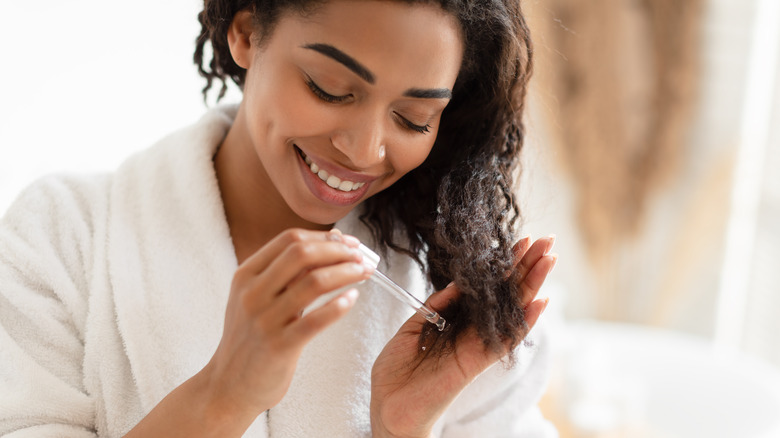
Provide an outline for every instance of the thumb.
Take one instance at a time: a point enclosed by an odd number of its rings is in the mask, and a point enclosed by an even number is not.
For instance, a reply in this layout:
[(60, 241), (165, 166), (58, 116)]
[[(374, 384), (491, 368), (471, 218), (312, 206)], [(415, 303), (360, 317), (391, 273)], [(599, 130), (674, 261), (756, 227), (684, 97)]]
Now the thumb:
[(461, 293), (453, 281), (443, 289), (434, 293), (427, 299), (425, 304), (429, 307), (437, 311), (439, 311), (449, 306), (450, 302), (456, 300)]

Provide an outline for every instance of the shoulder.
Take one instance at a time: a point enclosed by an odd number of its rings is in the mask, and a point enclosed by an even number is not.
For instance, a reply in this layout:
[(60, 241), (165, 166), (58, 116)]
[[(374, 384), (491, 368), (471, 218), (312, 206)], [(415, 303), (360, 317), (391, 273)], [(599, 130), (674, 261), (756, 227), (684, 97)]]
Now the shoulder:
[(38, 325), (44, 320), (69, 321), (81, 332), (85, 325), (90, 277), (97, 267), (96, 262), (101, 247), (99, 235), (104, 232), (110, 176), (105, 174), (86, 176), (54, 175), (41, 178), (25, 189), (12, 204), (0, 221), (0, 296), (8, 305), (5, 315), (23, 327), (27, 317), (18, 316), (33, 312)]
[(107, 198), (110, 187), (111, 175), (106, 174), (76, 175), (59, 174), (42, 177), (24, 189), (10, 206), (0, 222), (3, 231), (32, 236), (43, 234), (47, 230), (62, 232), (69, 226), (78, 226), (90, 229), (94, 227), (96, 216), (100, 216), (107, 206)]
[(74, 280), (81, 277), (90, 269), (95, 249), (96, 234), (103, 232), (107, 215), (111, 174), (95, 174), (91, 175), (52, 175), (41, 178), (22, 191), (8, 209), (0, 221), (0, 264), (12, 272), (23, 273), (25, 277), (53, 277), (63, 274)]

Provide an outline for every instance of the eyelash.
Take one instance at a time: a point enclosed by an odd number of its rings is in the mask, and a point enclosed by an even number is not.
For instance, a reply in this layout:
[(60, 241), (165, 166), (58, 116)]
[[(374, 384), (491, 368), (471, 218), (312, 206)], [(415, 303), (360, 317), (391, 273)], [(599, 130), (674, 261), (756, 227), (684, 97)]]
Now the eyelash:
[[(306, 84), (317, 97), (326, 102), (335, 104), (344, 102), (351, 97), (351, 94), (342, 96), (335, 96), (326, 92), (315, 83), (311, 78), (306, 78)], [(423, 125), (418, 125), (411, 122), (399, 114), (395, 113), (402, 125), (406, 128), (410, 130), (421, 134), (425, 134), (429, 132), (431, 127), (429, 124)]]
[(413, 123), (409, 121), (399, 114), (395, 113), (401, 122), (404, 127), (413, 131), (417, 132), (421, 134), (425, 134), (429, 132), (431, 127), (429, 124), (423, 125), (418, 125)]
[(328, 93), (321, 89), (311, 78), (306, 78), (306, 84), (310, 89), (316, 96), (324, 101), (331, 103), (341, 103), (347, 100), (351, 95), (339, 96), (335, 96)]

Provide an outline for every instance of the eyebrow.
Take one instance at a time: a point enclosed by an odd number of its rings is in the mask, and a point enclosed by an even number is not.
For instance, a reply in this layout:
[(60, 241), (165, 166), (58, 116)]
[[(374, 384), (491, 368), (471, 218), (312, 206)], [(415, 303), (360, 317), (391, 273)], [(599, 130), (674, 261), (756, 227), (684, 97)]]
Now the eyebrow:
[(353, 58), (335, 47), (327, 44), (317, 43), (315, 44), (308, 44), (303, 46), (304, 48), (316, 51), (324, 55), (329, 57), (342, 64), (370, 84), (375, 84), (375, 78), (372, 72)]
[(452, 91), (446, 88), (428, 89), (423, 89), (413, 88), (406, 91), (403, 95), (407, 97), (420, 98), (445, 99), (452, 99)]
[[(371, 85), (375, 84), (376, 80), (374, 74), (367, 68), (352, 57), (332, 45), (321, 43), (314, 43), (302, 46), (303, 48), (313, 50), (326, 56), (340, 63), (349, 69)], [(452, 99), (452, 90), (445, 88), (426, 89), (412, 88), (404, 92), (404, 96), (413, 98)]]

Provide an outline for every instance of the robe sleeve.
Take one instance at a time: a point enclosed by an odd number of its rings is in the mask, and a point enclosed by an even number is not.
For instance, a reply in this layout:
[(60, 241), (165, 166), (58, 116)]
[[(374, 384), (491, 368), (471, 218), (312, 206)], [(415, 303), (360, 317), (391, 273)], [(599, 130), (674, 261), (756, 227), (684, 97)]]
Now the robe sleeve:
[(517, 352), (518, 363), (515, 367), (507, 369), (500, 363), (495, 365), (479, 377), (461, 393), (447, 417), (440, 438), (461, 438), (487, 436), (494, 438), (558, 438), (557, 429), (541, 414), (538, 403), (546, 388), (550, 376), (551, 366), (551, 354), (547, 332), (543, 324), (538, 324), (534, 329), (533, 345), (529, 346), (523, 345), (519, 346)]
[(85, 390), (83, 369), (84, 335), (88, 306), (88, 282), (93, 250), (91, 246), (94, 219), (89, 212), (99, 193), (76, 183), (74, 179), (48, 177), (38, 181), (24, 191), (11, 206), (0, 222), (0, 437), (95, 437), (95, 409), (91, 395)]

